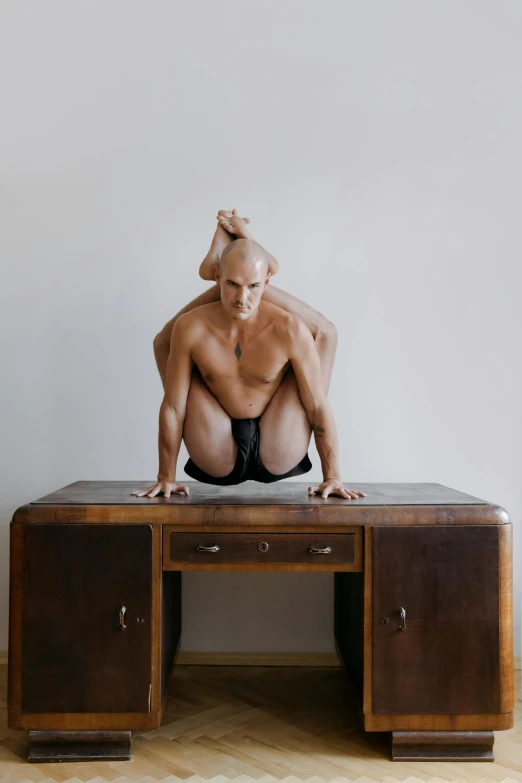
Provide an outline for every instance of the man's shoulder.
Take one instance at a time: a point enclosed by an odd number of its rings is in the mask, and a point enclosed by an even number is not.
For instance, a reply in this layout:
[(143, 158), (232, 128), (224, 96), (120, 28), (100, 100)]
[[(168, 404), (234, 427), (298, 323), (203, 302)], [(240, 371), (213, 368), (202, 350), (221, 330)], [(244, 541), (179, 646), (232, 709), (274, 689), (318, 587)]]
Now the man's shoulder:
[(300, 324), (306, 326), (301, 318), (295, 314), (291, 313), (272, 303), (266, 302), (264, 305), (265, 316), (277, 327), (283, 330), (287, 331), (291, 329), (300, 328)]
[(271, 314), (274, 325), (278, 332), (288, 338), (288, 337), (298, 339), (304, 332), (309, 331), (304, 321), (298, 316), (274, 305), (270, 305), (274, 308)]
[(221, 302), (213, 302), (201, 305), (178, 317), (177, 322), (183, 331), (189, 331), (198, 330), (215, 321), (222, 308)]

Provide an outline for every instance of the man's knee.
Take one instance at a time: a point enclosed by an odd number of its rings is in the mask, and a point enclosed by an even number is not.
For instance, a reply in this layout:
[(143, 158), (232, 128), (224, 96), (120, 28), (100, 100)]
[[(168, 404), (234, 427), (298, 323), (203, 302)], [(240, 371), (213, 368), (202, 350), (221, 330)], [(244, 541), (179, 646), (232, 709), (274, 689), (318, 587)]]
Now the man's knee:
[(271, 473), (275, 475), (281, 475), (293, 469), (303, 459), (307, 452), (309, 445), (310, 435), (307, 440), (305, 435), (304, 437), (284, 446), (273, 444), (265, 444), (265, 447), (260, 449), (260, 457), (266, 469)]
[(288, 416), (278, 425), (269, 420), (264, 423), (261, 417), (260, 428), (260, 446), (259, 455), (267, 470), (275, 475), (283, 474), (294, 468), (303, 458), (307, 452), (311, 436), (311, 427), (303, 407), (300, 404), (298, 409), (294, 409), (293, 415)]
[(315, 337), (315, 342), (325, 345), (337, 346), (338, 338), (338, 331), (334, 323), (330, 321), (321, 315), (321, 319), (317, 333)]

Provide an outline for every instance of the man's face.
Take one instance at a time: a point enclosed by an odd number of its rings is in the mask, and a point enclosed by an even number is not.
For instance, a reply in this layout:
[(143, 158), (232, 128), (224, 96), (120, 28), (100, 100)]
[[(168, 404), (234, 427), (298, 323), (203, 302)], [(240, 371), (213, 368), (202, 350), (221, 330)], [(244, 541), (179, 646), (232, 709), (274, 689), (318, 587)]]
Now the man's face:
[(222, 304), (232, 319), (244, 321), (251, 317), (258, 309), (261, 297), (270, 280), (270, 273), (266, 273), (266, 264), (261, 260), (254, 262), (245, 261), (243, 257), (229, 254), (221, 271), (216, 267), (216, 280), (220, 286)]

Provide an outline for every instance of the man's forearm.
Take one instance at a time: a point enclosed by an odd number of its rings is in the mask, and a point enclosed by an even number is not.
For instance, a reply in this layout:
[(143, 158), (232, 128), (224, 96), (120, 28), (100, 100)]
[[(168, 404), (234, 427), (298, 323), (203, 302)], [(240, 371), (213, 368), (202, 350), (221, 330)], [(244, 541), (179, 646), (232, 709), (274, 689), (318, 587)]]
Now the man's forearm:
[(168, 359), (170, 351), (170, 341), (157, 338), (155, 338), (153, 345), (154, 355), (164, 390), (165, 389), (166, 379), (166, 371)]
[(171, 407), (163, 401), (160, 408), (159, 419), (159, 433), (158, 437), (159, 463), (158, 480), (163, 479), (165, 480), (176, 481), (176, 465), (182, 438), (184, 418)]
[(329, 479), (336, 479), (341, 480), (338, 455), (338, 442), (336, 426), (329, 403), (326, 401), (321, 407), (316, 409), (315, 413), (309, 419), (314, 434), (317, 450), (320, 458), (324, 480)]

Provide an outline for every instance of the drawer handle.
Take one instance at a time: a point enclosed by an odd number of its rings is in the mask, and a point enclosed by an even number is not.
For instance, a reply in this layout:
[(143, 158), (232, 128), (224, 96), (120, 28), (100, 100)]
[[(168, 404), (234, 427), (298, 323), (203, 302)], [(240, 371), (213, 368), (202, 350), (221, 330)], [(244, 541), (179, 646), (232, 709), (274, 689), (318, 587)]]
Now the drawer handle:
[(406, 610), (402, 607), (401, 606), (399, 610), (400, 616), (400, 625), (398, 629), (400, 631), (406, 631)]
[(202, 545), (198, 545), (197, 547), (197, 551), (204, 552), (217, 552), (219, 551), (219, 547), (218, 545), (210, 546), (212, 547), (207, 547)]
[(331, 547), (328, 546), (324, 548), (318, 548), (311, 546), (309, 549), (309, 553), (326, 554), (327, 554), (331, 552)]
[(124, 616), (126, 611), (126, 607), (122, 605), (119, 611), (119, 626), (120, 630), (124, 631), (127, 627), (124, 623)]

